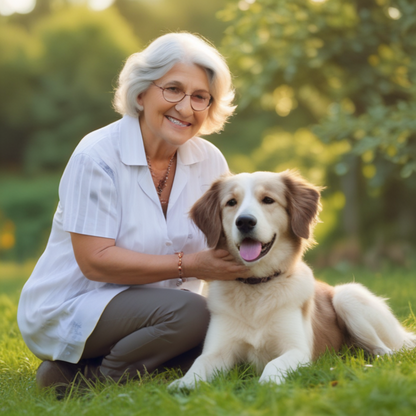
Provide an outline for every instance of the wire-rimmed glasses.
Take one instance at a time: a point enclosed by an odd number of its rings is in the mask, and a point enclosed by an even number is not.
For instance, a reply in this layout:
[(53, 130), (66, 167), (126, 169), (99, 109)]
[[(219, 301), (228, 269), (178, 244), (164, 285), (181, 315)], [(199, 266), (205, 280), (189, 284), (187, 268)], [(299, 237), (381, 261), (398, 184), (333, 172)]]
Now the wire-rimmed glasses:
[(173, 103), (177, 103), (183, 100), (186, 96), (190, 96), (190, 100), (191, 108), (195, 111), (203, 111), (209, 107), (213, 101), (213, 97), (206, 91), (196, 91), (192, 94), (186, 94), (183, 90), (176, 86), (172, 86), (164, 88), (152, 82), (155, 86), (162, 90), (162, 94), (164, 98), (167, 102)]

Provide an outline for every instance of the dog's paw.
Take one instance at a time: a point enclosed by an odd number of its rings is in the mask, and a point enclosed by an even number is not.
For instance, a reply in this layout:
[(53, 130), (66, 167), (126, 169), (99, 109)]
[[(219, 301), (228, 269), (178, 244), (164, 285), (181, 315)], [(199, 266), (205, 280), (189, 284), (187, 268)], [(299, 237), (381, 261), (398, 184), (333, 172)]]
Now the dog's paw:
[(190, 390), (195, 389), (196, 385), (196, 381), (195, 378), (186, 377), (186, 376), (172, 382), (168, 387), (169, 390), (175, 390), (186, 389)]
[(279, 385), (285, 382), (285, 373), (280, 369), (271, 363), (268, 363), (265, 368), (259, 380), (259, 383), (263, 384), (268, 383), (273, 383)]
[(285, 381), (283, 377), (278, 375), (266, 374), (262, 374), (262, 375), (259, 380), (260, 385), (261, 384), (272, 383), (279, 385), (283, 383)]
[(373, 348), (371, 352), (373, 353), (371, 354), (382, 356), (387, 355), (393, 355), (394, 353), (395, 352), (387, 347), (375, 347), (377, 348)]

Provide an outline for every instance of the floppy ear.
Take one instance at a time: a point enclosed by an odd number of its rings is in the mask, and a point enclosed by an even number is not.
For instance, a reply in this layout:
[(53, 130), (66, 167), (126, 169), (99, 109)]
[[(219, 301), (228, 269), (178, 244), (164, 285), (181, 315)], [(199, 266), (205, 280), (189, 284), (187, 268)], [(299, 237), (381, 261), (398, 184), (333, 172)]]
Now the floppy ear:
[(289, 213), (291, 221), (291, 227), (295, 235), (304, 239), (309, 239), (314, 226), (318, 221), (318, 215), (321, 210), (320, 195), (321, 188), (313, 185), (304, 180), (298, 173), (289, 170), (282, 173), (281, 177), (286, 188), (287, 209)]
[(222, 225), (220, 205), (220, 191), (222, 187), (223, 180), (219, 179), (212, 184), (211, 186), (204, 194), (192, 207), (190, 211), (190, 216), (197, 226), (206, 236), (208, 246), (212, 248), (216, 247), (222, 234)]

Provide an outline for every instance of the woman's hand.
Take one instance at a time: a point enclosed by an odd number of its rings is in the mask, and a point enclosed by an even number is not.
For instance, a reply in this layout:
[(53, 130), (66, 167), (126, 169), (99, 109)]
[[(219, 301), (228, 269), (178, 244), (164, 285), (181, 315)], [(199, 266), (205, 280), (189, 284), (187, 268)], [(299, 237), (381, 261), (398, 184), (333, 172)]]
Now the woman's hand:
[(235, 280), (238, 278), (247, 278), (251, 276), (250, 270), (244, 265), (236, 262), (233, 256), (228, 251), (221, 249), (212, 249), (208, 250), (186, 255), (183, 258), (183, 267), (185, 277), (196, 277), (207, 281), (212, 280)]

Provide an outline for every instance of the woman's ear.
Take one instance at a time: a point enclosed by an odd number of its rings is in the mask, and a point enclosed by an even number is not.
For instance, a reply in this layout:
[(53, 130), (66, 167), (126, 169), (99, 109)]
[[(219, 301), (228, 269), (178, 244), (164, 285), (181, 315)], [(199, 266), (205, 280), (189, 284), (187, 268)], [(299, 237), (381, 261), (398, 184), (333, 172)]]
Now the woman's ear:
[(141, 111), (143, 111), (144, 107), (143, 106), (143, 97), (144, 93), (140, 93), (137, 97), (136, 100), (138, 109)]

